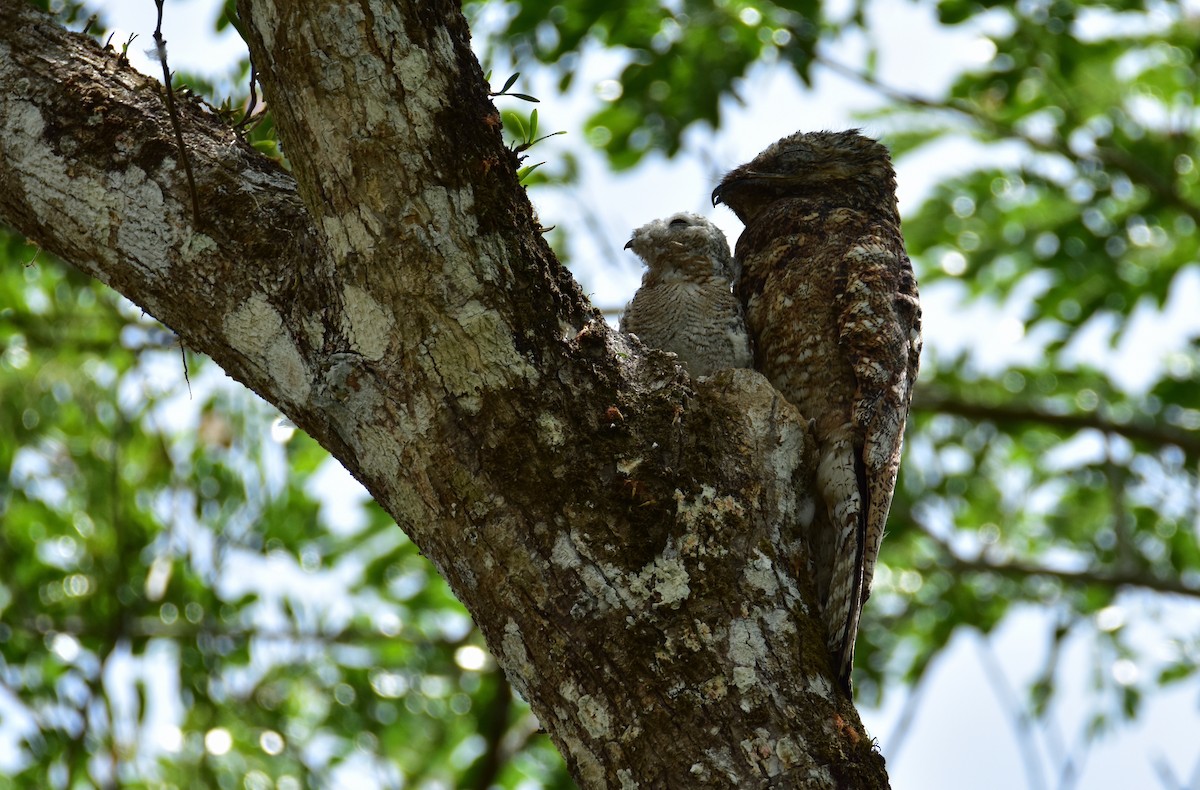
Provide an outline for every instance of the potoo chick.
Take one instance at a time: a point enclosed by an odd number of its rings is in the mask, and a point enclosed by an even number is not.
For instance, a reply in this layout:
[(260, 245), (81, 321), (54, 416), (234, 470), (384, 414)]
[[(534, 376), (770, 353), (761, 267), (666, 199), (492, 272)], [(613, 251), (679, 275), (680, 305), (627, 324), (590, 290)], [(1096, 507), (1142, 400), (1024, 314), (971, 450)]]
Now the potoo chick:
[(736, 245), (736, 264), (742, 269), (737, 289), (755, 348), (755, 367), (814, 424), (819, 456), (816, 484), (828, 513), (828, 527), (818, 518), (808, 541), (834, 665), (842, 685), (848, 690), (861, 608), (868, 596), (898, 472), (902, 439), (919, 362), (921, 314), (915, 277), (902, 238), (895, 191), (895, 175), (887, 148), (852, 129), (844, 132), (800, 132), (777, 141), (749, 162), (727, 173), (713, 193), (713, 202), (728, 205), (746, 225)]
[(647, 266), (641, 286), (625, 309), (620, 325), (621, 331), (634, 334), (646, 345), (675, 353), (693, 377), (707, 376), (720, 369), (751, 366), (752, 355), (741, 304), (732, 293), (731, 285), (736, 278), (736, 271), (725, 236), (720, 229), (699, 215), (683, 212), (655, 220), (637, 229), (625, 247), (634, 251)]

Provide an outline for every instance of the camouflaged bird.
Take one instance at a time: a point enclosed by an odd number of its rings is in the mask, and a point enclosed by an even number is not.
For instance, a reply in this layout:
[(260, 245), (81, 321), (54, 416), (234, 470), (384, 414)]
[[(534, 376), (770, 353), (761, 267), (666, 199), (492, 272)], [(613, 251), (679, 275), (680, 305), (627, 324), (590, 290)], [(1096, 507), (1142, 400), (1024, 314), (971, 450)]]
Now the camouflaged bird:
[(817, 487), (826, 506), (828, 523), (816, 518), (808, 543), (838, 680), (848, 691), (861, 609), (868, 596), (898, 472), (902, 439), (919, 362), (921, 314), (915, 278), (903, 243), (895, 193), (895, 174), (886, 147), (852, 131), (795, 133), (774, 143), (748, 163), (729, 172), (713, 193), (713, 202), (728, 205), (747, 226), (737, 241), (735, 259), (742, 272), (736, 292), (744, 307), (755, 350), (755, 367), (812, 422), (819, 445)]
[(626, 248), (634, 251), (647, 266), (641, 286), (625, 309), (620, 325), (621, 331), (634, 334), (646, 345), (675, 353), (693, 377), (707, 376), (720, 369), (751, 366), (752, 356), (741, 305), (730, 289), (737, 273), (726, 238), (720, 229), (699, 215), (683, 212), (655, 220), (635, 230)]

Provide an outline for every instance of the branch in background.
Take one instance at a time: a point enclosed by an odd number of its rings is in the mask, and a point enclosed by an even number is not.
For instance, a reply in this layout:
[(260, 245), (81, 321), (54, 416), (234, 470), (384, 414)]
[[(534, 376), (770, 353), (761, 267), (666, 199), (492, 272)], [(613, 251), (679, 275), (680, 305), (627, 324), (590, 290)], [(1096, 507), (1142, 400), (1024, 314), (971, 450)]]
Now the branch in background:
[(1060, 414), (1024, 404), (985, 405), (961, 400), (939, 393), (922, 390), (915, 397), (911, 408), (916, 411), (939, 414), (951, 414), (977, 420), (985, 420), (997, 423), (1037, 423), (1072, 430), (1093, 429), (1158, 446), (1177, 446), (1191, 459), (1200, 458), (1200, 434), (1158, 424), (1144, 425), (1115, 422), (1095, 413), (1075, 414)]
[(1021, 141), (1035, 151), (1060, 155), (1074, 162), (1093, 158), (1108, 166), (1115, 167), (1129, 177), (1132, 182), (1147, 189), (1168, 205), (1173, 205), (1200, 224), (1200, 206), (1188, 200), (1178, 189), (1176, 184), (1124, 152), (1114, 148), (1096, 145), (1094, 157), (1082, 157), (1072, 151), (1067, 141), (1056, 136), (1049, 139), (1036, 138), (1021, 131), (1015, 125), (1003, 123), (972, 104), (963, 101), (929, 99), (888, 85), (873, 75), (817, 54), (814, 60), (832, 71), (872, 89), (898, 103), (929, 110), (948, 112), (967, 118), (997, 136)]
[(1188, 790), (1188, 786), (1175, 777), (1174, 773), (1169, 763), (1163, 755), (1159, 754), (1152, 758), (1151, 763), (1156, 775), (1160, 782), (1163, 790)]
[(935, 543), (949, 561), (943, 568), (952, 572), (974, 572), (991, 573), (1019, 580), (1034, 577), (1043, 577), (1057, 579), (1072, 585), (1093, 585), (1114, 588), (1137, 587), (1157, 592), (1200, 598), (1200, 587), (1186, 583), (1179, 579), (1160, 578), (1145, 572), (1108, 572), (1087, 570), (1081, 571), (1064, 570), (1035, 565), (1017, 560), (1007, 561), (992, 561), (979, 554), (973, 558), (961, 556), (944, 540), (921, 525), (922, 533)]
[(1019, 703), (1001, 663), (995, 654), (995, 648), (986, 635), (979, 634), (976, 642), (982, 671), (990, 684), (997, 700), (1012, 718), (1017, 744), (1028, 782), (1028, 787), (1032, 790), (1039, 790), (1044, 787), (1042, 762), (1039, 753), (1034, 722), (1023, 704)]
[[(1090, 741), (1086, 735), (1081, 741), (1079, 753), (1073, 754), (1066, 751), (1053, 735), (1054, 718), (1033, 714), (1021, 701), (1009, 681), (1008, 675), (996, 652), (994, 642), (981, 634), (977, 642), (981, 667), (998, 700), (1012, 717), (1018, 745), (1026, 771), (1029, 788), (1039, 788), (1045, 785), (1043, 767), (1061, 756), (1060, 780), (1057, 786), (1061, 790), (1069, 790), (1074, 784), (1079, 771), (1085, 761)], [(1044, 753), (1045, 763), (1041, 758)]]
[(107, 644), (114, 644), (122, 638), (170, 639), (191, 642), (204, 638), (257, 639), (271, 641), (288, 641), (298, 645), (325, 647), (374, 645), (385, 646), (393, 644), (400, 638), (409, 646), (423, 648), (439, 647), (452, 648), (465, 644), (467, 638), (451, 639), (434, 638), (404, 631), (401, 635), (388, 634), (375, 630), (353, 626), (334, 632), (304, 630), (296, 627), (264, 628), (202, 621), (195, 625), (183, 621), (167, 624), (160, 619), (150, 616), (140, 616), (121, 623), (123, 629), (115, 635), (93, 623), (84, 624), (83, 619), (71, 618), (65, 621), (53, 621), (38, 619), (27, 619), (13, 626), (15, 630), (43, 636), (67, 634), (80, 640), (101, 639)]
[(1105, 165), (1117, 168), (1127, 174), (1133, 182), (1142, 185), (1161, 198), (1165, 203), (1174, 205), (1182, 210), (1194, 220), (1200, 223), (1200, 207), (1190, 202), (1179, 192), (1177, 183), (1166, 178), (1158, 171), (1135, 158), (1125, 151), (1107, 146), (1096, 146), (1096, 157)]
[(916, 685), (910, 690), (895, 723), (884, 741), (888, 744), (887, 759), (893, 763), (897, 762), (903, 746), (911, 733), (916, 715), (920, 710), (932, 674), (924, 669), (917, 679)]
[(1118, 461), (1116, 457), (1117, 452), (1112, 436), (1104, 436), (1105, 456), (1103, 470), (1111, 495), (1111, 517), (1116, 540), (1115, 551), (1115, 566), (1118, 571), (1136, 570), (1138, 550), (1135, 544), (1137, 527), (1136, 519), (1130, 507), (1127, 496), (1130, 485), (1128, 466)]
[(479, 733), (485, 738), (486, 746), (476, 765), (477, 772), (473, 778), (472, 787), (476, 790), (486, 790), (494, 784), (509, 755), (504, 748), (504, 737), (509, 729), (509, 719), (513, 698), (511, 687), (501, 671), (494, 671), (498, 684), (495, 696), (479, 721)]
[(814, 61), (836, 73), (851, 80), (856, 81), (898, 103), (934, 110), (946, 111), (974, 118), (974, 113), (969, 106), (926, 98), (886, 84), (870, 73), (856, 69), (843, 63), (818, 54), (814, 56)]
[(1085, 727), (1078, 736), (1078, 746), (1075, 754), (1068, 754), (1063, 760), (1059, 775), (1058, 787), (1064, 790), (1070, 790), (1076, 786), (1080, 777), (1094, 739), (1089, 734)]
[(1070, 790), (1076, 783), (1087, 757), (1091, 741), (1086, 728), (1081, 731), (1078, 747), (1074, 750), (1069, 750), (1058, 728), (1056, 717), (1047, 714), (1050, 699), (1054, 692), (1056, 675), (1062, 657), (1064, 644), (1075, 624), (1085, 619), (1081, 616), (1060, 610), (1056, 622), (1052, 624), (1048, 642), (1049, 646), (1043, 667), (1031, 686), (1031, 710), (1033, 717), (1041, 723), (1042, 737), (1048, 759), (1052, 760), (1056, 756), (1062, 757), (1058, 771), (1058, 782), (1056, 786), (1060, 790)]

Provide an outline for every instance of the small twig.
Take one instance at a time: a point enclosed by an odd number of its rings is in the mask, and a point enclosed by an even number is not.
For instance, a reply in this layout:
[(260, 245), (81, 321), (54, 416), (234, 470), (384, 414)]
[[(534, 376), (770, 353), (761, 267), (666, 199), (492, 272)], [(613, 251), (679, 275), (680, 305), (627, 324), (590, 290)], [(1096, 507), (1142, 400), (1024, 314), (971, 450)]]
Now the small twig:
[(191, 388), (185, 349), (181, 336), (178, 339), (184, 378), (189, 394), (189, 399), (193, 399), (193, 394)]
[(254, 112), (258, 102), (256, 91), (257, 75), (256, 67), (251, 54), (250, 59), (249, 94), (248, 104), (244, 115), (240, 122), (235, 126), (235, 131), (241, 134), (254, 116)]
[(155, 0), (157, 11), (157, 25), (153, 35), (155, 42), (157, 54), (163, 69), (165, 91), (168, 111), (184, 167), (191, 197), (193, 212), (193, 221), (197, 228), (201, 226), (199, 198), (190, 161), (183, 137), (182, 129), (174, 99), (171, 74), (168, 65), (166, 46), (161, 30), (164, 0)]

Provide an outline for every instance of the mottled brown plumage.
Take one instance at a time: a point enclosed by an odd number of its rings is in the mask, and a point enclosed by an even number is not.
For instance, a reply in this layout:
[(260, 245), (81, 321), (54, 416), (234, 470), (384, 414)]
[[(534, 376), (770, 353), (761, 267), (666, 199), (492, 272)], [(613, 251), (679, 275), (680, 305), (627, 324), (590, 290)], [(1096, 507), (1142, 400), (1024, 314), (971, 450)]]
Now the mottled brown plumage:
[(797, 133), (774, 143), (750, 162), (726, 174), (712, 198), (729, 206), (746, 225), (736, 245), (736, 261), (742, 271), (737, 293), (744, 306), (755, 349), (755, 365), (789, 401), (813, 421), (820, 448), (817, 484), (827, 508), (829, 528), (809, 535), (811, 556), (838, 678), (848, 690), (860, 613), (868, 594), (898, 471), (902, 438), (918, 366), (921, 343), (917, 287), (902, 238), (895, 194), (895, 176), (886, 147), (854, 131)]
[(742, 307), (730, 289), (736, 273), (727, 240), (719, 228), (698, 215), (683, 212), (664, 219), (655, 220), (635, 230), (626, 248), (631, 248), (648, 265), (641, 286), (627, 307), (621, 321), (621, 330), (635, 335), (648, 346), (674, 352), (694, 377), (706, 376), (720, 369), (751, 366), (752, 358)]

